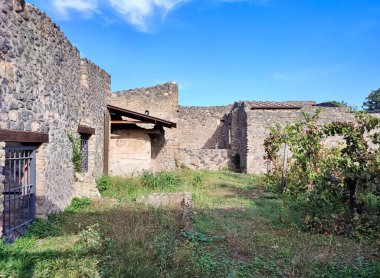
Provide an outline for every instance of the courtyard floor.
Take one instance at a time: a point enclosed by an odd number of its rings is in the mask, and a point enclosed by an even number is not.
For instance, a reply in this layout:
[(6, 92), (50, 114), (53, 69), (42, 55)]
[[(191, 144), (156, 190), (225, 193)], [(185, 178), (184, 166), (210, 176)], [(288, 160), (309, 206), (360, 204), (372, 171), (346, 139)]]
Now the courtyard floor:
[[(330, 235), (311, 234), (301, 230), (287, 221), (282, 208), (282, 201), (274, 194), (267, 192), (262, 178), (258, 177), (228, 172), (193, 172), (189, 170), (184, 170), (177, 173), (168, 173), (154, 188), (147, 186), (139, 186), (138, 179), (116, 179), (102, 191), (103, 198), (99, 200), (78, 199), (66, 211), (58, 214), (51, 215), (47, 221), (36, 221), (29, 234), (11, 245), (0, 244), (0, 277), (182, 277), (374, 277), (380, 274), (379, 247), (378, 242), (368, 242)], [(177, 192), (187, 191), (191, 193), (193, 202), (190, 225), (192, 229), (188, 231), (182, 231), (181, 210), (163, 207), (157, 208), (137, 204), (134, 200), (140, 196), (156, 192)], [(165, 177), (169, 185), (165, 187)]]

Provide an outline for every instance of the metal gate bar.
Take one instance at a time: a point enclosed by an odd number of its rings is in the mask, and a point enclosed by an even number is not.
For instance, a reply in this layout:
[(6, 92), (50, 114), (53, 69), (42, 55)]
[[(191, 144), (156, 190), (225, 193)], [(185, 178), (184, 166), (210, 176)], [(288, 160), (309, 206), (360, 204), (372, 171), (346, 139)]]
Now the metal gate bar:
[(28, 227), (35, 217), (35, 192), (36, 188), (35, 184), (36, 176), (36, 170), (35, 147), (5, 147), (5, 166), (3, 169), (3, 174), (5, 178), (3, 196), (4, 194), (3, 208), (4, 206), (3, 217), (3, 234), (7, 242), (13, 242), (15, 238), (25, 233)]
[(81, 134), (81, 141), (80, 139), (81, 145), (81, 157), (82, 159), (81, 172), (88, 172), (88, 146), (90, 135), (85, 134)]

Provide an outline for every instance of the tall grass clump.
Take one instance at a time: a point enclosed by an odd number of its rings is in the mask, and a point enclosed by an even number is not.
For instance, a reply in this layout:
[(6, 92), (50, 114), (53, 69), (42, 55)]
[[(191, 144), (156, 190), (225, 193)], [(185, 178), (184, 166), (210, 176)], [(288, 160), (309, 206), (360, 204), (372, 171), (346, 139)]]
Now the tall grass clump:
[(178, 188), (182, 185), (182, 178), (178, 174), (169, 172), (160, 172), (155, 174), (150, 172), (144, 172), (142, 176), (141, 177), (141, 182), (142, 186), (149, 188), (149, 189), (170, 190)]
[(132, 177), (120, 177), (102, 176), (96, 180), (97, 187), (102, 196), (105, 197), (115, 198), (121, 200), (129, 199), (133, 199), (137, 196), (140, 191), (143, 191), (141, 184), (140, 178)]
[[(133, 200), (140, 196), (156, 192), (174, 192), (183, 189), (184, 185), (189, 183), (184, 176), (183, 178), (180, 173), (166, 172), (152, 173), (147, 171), (142, 173), (142, 175), (138, 177), (117, 177), (103, 176), (97, 179), (97, 187), (103, 197), (110, 197), (118, 199), (128, 199)], [(199, 183), (201, 179), (197, 178), (197, 183)]]

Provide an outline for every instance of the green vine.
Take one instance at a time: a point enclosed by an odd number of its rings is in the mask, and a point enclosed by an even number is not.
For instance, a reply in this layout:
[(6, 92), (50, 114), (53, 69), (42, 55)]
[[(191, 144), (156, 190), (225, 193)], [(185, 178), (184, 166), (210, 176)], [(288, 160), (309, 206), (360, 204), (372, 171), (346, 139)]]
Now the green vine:
[(80, 173), (81, 171), (82, 161), (81, 148), (80, 146), (81, 140), (79, 135), (74, 136), (71, 132), (68, 132), (67, 134), (68, 138), (71, 143), (72, 147), (72, 161), (74, 168), (74, 173)]
[[(365, 113), (356, 113), (354, 122), (334, 122), (326, 124), (319, 124), (320, 109), (313, 115), (303, 113), (303, 120), (282, 127), (278, 124), (270, 128), (270, 133), (264, 142), (265, 152), (265, 159), (275, 167), (268, 175), (271, 181), (278, 183), (281, 173), (281, 160), (279, 154), (285, 143), (289, 146), (291, 157), (288, 161), (288, 167), (287, 186), (284, 194), (291, 202), (291, 206), (298, 204), (298, 209), (307, 211), (307, 222), (312, 222), (319, 218), (321, 222), (326, 221), (327, 211), (334, 214), (340, 211), (349, 211), (353, 220), (355, 215), (368, 214), (370, 210), (376, 216), (380, 210), (380, 196), (374, 181), (379, 178), (380, 158), (380, 133), (376, 131), (380, 126), (380, 119)], [(342, 144), (332, 147), (328, 147), (324, 144), (324, 140), (337, 136), (342, 139)], [(324, 226), (317, 222), (319, 229)]]

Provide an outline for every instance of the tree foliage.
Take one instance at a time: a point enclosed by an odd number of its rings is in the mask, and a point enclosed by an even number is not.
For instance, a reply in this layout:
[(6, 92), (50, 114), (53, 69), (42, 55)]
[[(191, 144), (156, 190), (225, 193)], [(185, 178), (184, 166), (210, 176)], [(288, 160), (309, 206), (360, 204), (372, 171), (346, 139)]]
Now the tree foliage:
[(369, 111), (371, 111), (380, 110), (380, 88), (376, 90), (374, 90), (370, 93), (366, 99), (366, 100), (363, 105), (364, 110)]

